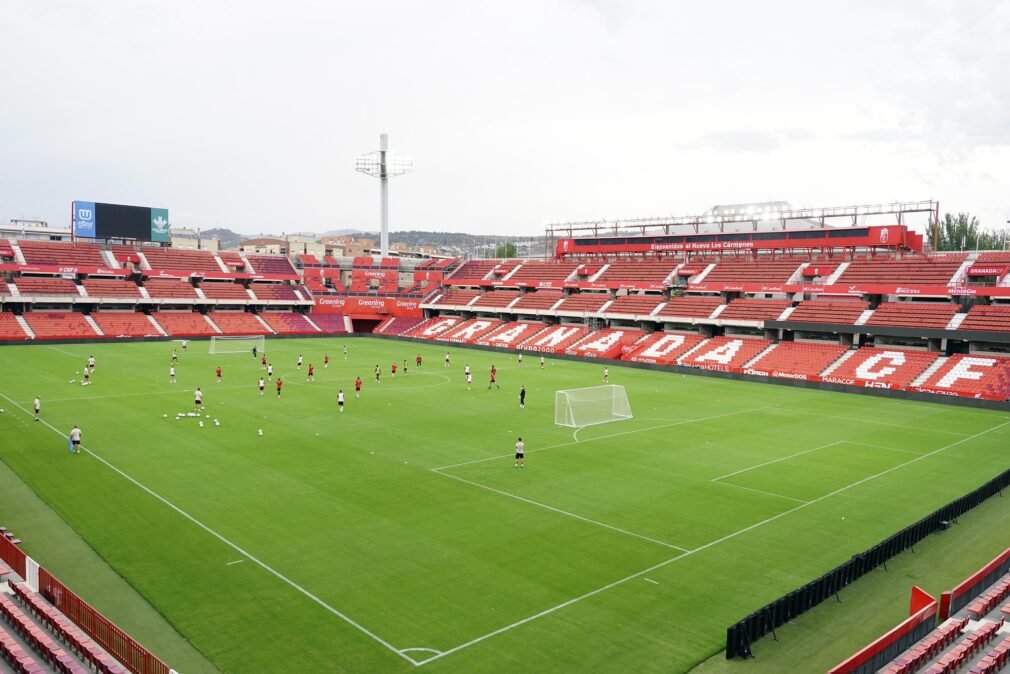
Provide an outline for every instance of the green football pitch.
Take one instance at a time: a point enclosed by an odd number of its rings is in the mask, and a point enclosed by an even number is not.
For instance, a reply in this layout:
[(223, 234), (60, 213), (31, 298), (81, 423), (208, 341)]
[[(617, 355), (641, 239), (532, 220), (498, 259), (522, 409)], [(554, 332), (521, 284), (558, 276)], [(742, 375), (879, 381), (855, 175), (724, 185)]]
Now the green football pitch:
[[(602, 384), (603, 365), (550, 359), (542, 370), (535, 354), (526, 354), (522, 368), (510, 354), (451, 348), (451, 368), (444, 367), (445, 345), (362, 338), (267, 341), (268, 358), (285, 383), (279, 399), (271, 382), (261, 397), (255, 382), (263, 373), (249, 352), (211, 356), (206, 341), (191, 341), (185, 353), (176, 342), (0, 347), (0, 459), (199, 651), (196, 657), (168, 646), (157, 653), (182, 672), (410, 672), (686, 671), (724, 647), (726, 627), (761, 605), (807, 582), (1005, 469), (1010, 425), (1006, 413), (611, 366), (609, 382), (625, 386), (635, 419), (572, 430), (554, 425), (554, 391)], [(82, 454), (68, 453), (66, 436), (75, 423), (83, 432)], [(80, 386), (80, 371), (91, 353), (98, 359), (91, 386)], [(526, 442), (526, 468), (514, 468), (513, 449), (518, 435)], [(193, 411), (193, 389), (205, 391), (202, 417), (177, 415)], [(179, 348), (178, 383), (168, 382), (171, 348)], [(33, 423), (29, 408), (36, 394), (42, 398), (42, 422)], [(501, 388), (487, 389), (487, 371), (495, 363)], [(338, 413), (336, 396), (341, 387), (348, 396), (344, 413)], [(130, 632), (131, 614), (109, 615)], [(472, 391), (463, 382), (466, 363), (475, 373)], [(521, 384), (529, 391), (525, 410), (517, 402)], [(353, 379), (365, 381), (361, 398), (354, 398)], [(305, 381), (308, 362), (316, 366), (315, 382)], [(104, 598), (85, 596), (101, 608)]]

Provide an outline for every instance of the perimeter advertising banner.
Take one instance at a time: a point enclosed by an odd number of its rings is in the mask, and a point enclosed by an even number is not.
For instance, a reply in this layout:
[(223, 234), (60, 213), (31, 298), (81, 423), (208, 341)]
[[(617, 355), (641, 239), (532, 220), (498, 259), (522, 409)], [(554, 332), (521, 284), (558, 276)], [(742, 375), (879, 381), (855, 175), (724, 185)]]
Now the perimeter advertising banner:
[(352, 317), (366, 317), (409, 316), (418, 317), (423, 315), (420, 306), (421, 299), (407, 299), (376, 297), (335, 296), (315, 296), (314, 313), (335, 313), (348, 315)]
[(117, 238), (168, 243), (170, 230), (168, 209), (114, 204), (78, 200), (73, 202), (72, 226), (75, 237), (104, 239)]

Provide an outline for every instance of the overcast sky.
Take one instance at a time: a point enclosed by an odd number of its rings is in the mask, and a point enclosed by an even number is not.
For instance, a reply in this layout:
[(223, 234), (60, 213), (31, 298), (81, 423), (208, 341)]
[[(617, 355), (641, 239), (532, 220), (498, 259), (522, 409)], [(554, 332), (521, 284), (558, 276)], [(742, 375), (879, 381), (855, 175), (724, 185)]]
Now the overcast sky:
[(632, 0), (285, 2), (11, 0), (0, 4), (0, 220), (29, 217), (67, 225), (72, 199), (167, 207), (174, 226), (225, 227), (248, 233), (378, 227), (378, 181), (353, 171), (355, 156), (376, 149), (380, 131), (390, 134), (391, 150), (414, 158), (415, 172), (391, 183), (391, 228), (538, 234), (548, 221), (696, 214), (718, 203), (778, 200), (811, 207), (937, 198), (943, 210), (972, 211), (990, 228), (1010, 218), (1010, 1), (689, 2)]

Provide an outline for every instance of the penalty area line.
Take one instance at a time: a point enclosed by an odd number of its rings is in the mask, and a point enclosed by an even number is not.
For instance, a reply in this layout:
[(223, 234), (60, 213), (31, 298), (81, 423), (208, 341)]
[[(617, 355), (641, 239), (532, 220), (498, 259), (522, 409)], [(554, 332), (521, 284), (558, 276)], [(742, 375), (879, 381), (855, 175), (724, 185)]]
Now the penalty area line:
[[(680, 420), (669, 423), (599, 436), (588, 440), (583, 440), (561, 443), (544, 447), (527, 449), (526, 454), (565, 447), (627, 435), (694, 423), (698, 423), (732, 416), (756, 412), (772, 408), (772, 405), (755, 408), (706, 417)], [(431, 468), (432, 471), (441, 471), (463, 466), (512, 457), (512, 454), (499, 455)]]
[(787, 460), (813, 452), (821, 450), (841, 444), (846, 441), (838, 441), (823, 445), (772, 460), (764, 462), (758, 464), (716, 477), (711, 479), (712, 482), (718, 481), (762, 467), (770, 465)]
[[(80, 445), (81, 450), (96, 459), (108, 468), (203, 530), (297, 591), (318, 605), (396, 655), (416, 666), (418, 662), (379, 636), (264, 562), (156, 492), (83, 445)], [(1, 392), (0, 396), (26, 414), (31, 414), (28, 410)], [(62, 437), (67, 437), (47, 420), (41, 420), (43, 424)]]
[(526, 503), (578, 520), (659, 545), (686, 553), (688, 549), (656, 539), (595, 520), (536, 501), (523, 497), (476, 482), (446, 473), (441, 472), (437, 469), (432, 469), (431, 472), (504, 496)]
[(809, 503), (808, 501), (772, 492), (744, 486), (728, 482), (724, 482), (713, 478), (712, 483), (744, 490), (769, 496), (793, 501), (801, 503)]
[(903, 467), (920, 461), (972, 440), (1010, 425), (1008, 421), (952, 443), (840, 488), (810, 501), (801, 504), (707, 543), (658, 563), (650, 567), (607, 584), (481, 636), (477, 637), (418, 663), (423, 665), (482, 642), (493, 637), (553, 613), (638, 578), (669, 565), (676, 561), (713, 547), (831, 497), (895, 471)]

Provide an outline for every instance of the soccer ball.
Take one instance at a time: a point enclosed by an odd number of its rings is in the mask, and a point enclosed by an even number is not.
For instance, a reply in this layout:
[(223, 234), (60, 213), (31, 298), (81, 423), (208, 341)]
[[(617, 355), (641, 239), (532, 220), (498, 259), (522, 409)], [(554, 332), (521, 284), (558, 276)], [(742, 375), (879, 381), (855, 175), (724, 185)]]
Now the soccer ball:
[(166, 417), (168, 416), (166, 412), (164, 415), (163, 413), (163, 417), (168, 418)]
[(263, 431), (262, 429), (258, 429), (258, 435), (262, 436), (263, 435)]
[(199, 427), (203, 427), (204, 425), (203, 421), (200, 421), (199, 423)]

